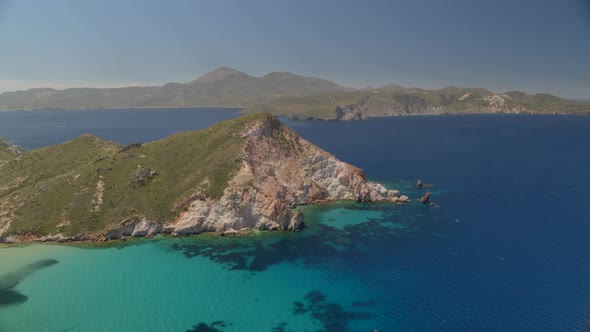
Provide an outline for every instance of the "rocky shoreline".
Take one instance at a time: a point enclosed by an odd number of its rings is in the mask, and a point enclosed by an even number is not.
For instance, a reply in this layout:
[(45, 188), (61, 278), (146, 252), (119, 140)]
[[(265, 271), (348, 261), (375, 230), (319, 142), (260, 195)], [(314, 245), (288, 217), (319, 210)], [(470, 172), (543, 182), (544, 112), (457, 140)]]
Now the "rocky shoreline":
[[(36, 236), (32, 234), (25, 234), (11, 235), (4, 237), (0, 237), (0, 244), (10, 245), (14, 245), (36, 243), (73, 243), (88, 244), (115, 241), (125, 241), (131, 238), (152, 238), (158, 235), (165, 235), (176, 237), (197, 236), (203, 234), (214, 234), (222, 236), (238, 236), (249, 235), (255, 230), (284, 231), (297, 231), (305, 227), (304, 218), (304, 214), (300, 211), (296, 211), (295, 223), (289, 225), (287, 230), (280, 228), (252, 228), (246, 227), (238, 229), (231, 228), (222, 230), (218, 230), (195, 232), (192, 228), (197, 224), (183, 222), (179, 228), (177, 228), (180, 221), (166, 224), (162, 224), (144, 219), (138, 220), (126, 220), (120, 223), (120, 227), (104, 232), (93, 234), (80, 234), (73, 236), (67, 236), (61, 233), (42, 236)], [(400, 194), (399, 196), (394, 196), (389, 200), (382, 200), (366, 203), (390, 202), (396, 204), (403, 204), (411, 201), (408, 197)], [(336, 200), (327, 200), (311, 203), (311, 205), (315, 205), (333, 202)], [(396, 191), (390, 191), (396, 195)]]

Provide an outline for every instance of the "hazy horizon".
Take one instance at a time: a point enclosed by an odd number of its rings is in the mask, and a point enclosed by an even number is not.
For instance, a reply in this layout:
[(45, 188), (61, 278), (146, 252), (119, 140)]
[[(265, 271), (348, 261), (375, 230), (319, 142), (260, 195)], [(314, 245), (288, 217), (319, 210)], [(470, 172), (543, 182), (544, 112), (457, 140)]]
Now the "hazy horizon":
[(0, 92), (42, 88), (153, 86), (172, 82), (185, 83), (221, 66), (231, 67), (256, 77), (275, 71), (283, 71), (330, 80), (342, 85), (357, 88), (392, 84), (430, 89), (448, 86), (479, 87), (498, 92), (518, 90), (530, 93), (548, 93), (571, 99), (590, 99), (590, 7), (584, 0), (570, 0), (561, 2), (524, 0), (516, 3), (507, 0), (479, 2), (475, 7), (471, 1), (455, 0), (442, 3), (435, 0), (354, 2), (350, 1), (296, 2), (250, 1), (177, 1), (170, 3), (146, 1), (139, 6), (133, 1), (46, 2), (0, 0), (0, 38), (3, 42), (3, 51), (0, 57)]
[[(187, 83), (191, 81), (183, 82), (172, 81), (170, 82), (166, 82), (151, 84), (145, 84), (132, 82), (128, 83), (118, 83), (114, 84), (102, 83), (95, 84), (89, 83), (80, 83), (78, 82), (71, 85), (61, 83), (57, 83), (53, 85), (49, 85), (38, 82), (27, 82), (34, 85), (32, 86), (19, 89), (3, 91), (0, 85), (0, 95), (4, 92), (8, 92), (25, 91), (31, 89), (44, 89), (48, 88), (58, 90), (63, 90), (71, 88), (116, 88), (140, 86), (140, 87), (153, 86), (161, 86), (170, 83)], [(354, 86), (342, 84), (336, 81), (332, 81), (335, 83), (340, 84), (343, 86), (358, 89), (377, 89), (386, 85), (395, 84), (399, 85), (405, 88), (441, 89), (448, 87), (475, 88), (482, 88), (487, 89), (494, 93), (504, 93), (516, 90), (507, 90), (497, 91), (479, 86), (462, 86), (450, 85), (432, 86), (428, 88), (417, 86), (407, 86), (400, 84), (394, 82), (378, 86)], [(547, 92), (538, 92), (521, 89), (517, 90), (532, 94), (539, 93), (549, 93)], [(569, 97), (573, 100), (586, 101), (590, 102), (590, 99), (586, 98)], [(197, 79), (206, 74), (221, 68), (221, 66), (194, 78)], [(242, 72), (241, 70), (228, 66), (222, 66)], [(261, 77), (265, 75), (255, 76), (245, 72), (243, 73), (256, 77)], [(314, 76), (322, 80), (327, 78)], [(560, 97), (564, 97), (554, 93), (552, 94)]]

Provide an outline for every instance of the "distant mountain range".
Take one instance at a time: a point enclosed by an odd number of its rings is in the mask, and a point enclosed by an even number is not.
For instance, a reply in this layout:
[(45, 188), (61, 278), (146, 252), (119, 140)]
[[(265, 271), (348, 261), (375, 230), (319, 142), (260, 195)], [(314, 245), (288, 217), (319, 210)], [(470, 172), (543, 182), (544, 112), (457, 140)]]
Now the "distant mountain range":
[(412, 115), (443, 114), (509, 113), (526, 114), (590, 114), (590, 102), (569, 100), (547, 94), (534, 94), (530, 95), (519, 91), (506, 92), (497, 94), (481, 88), (472, 88), (450, 87), (434, 90), (426, 90), (415, 88), (401, 88), (397, 86), (389, 86), (382, 88), (368, 91), (336, 92), (296, 97), (280, 97), (264, 104), (256, 105), (246, 108), (246, 112), (264, 111), (275, 114), (289, 115), (291, 119), (302, 120), (324, 119), (345, 120), (359, 120), (374, 117)]
[(254, 103), (265, 102), (277, 97), (286, 96), (299, 96), (336, 91), (350, 91), (354, 90), (329, 81), (312, 77), (306, 77), (284, 72), (273, 72), (261, 77), (253, 77), (242, 72), (226, 67), (222, 67), (204, 75), (196, 80), (184, 84), (176, 83), (169, 83), (162, 86), (144, 87), (131, 87), (102, 89), (96, 88), (73, 88), (62, 90), (47, 88), (32, 89), (23, 91), (0, 93), (0, 109), (7, 110), (36, 109), (71, 109), (104, 108), (151, 107), (245, 107)]
[(370, 117), (421, 114), (511, 113), (590, 114), (590, 102), (569, 100), (546, 94), (528, 94), (516, 91), (497, 94), (484, 89), (451, 87), (435, 90), (402, 87), (394, 84), (375, 89), (356, 89), (345, 87), (330, 81), (313, 77), (307, 77), (285, 72), (273, 72), (261, 77), (254, 77), (231, 68), (222, 67), (188, 83), (169, 83), (162, 86), (112, 88), (108, 89), (90, 88), (75, 88), (60, 90), (41, 88), (0, 94), (0, 110), (67, 109), (125, 108), (142, 107), (228, 107), (245, 108), (245, 112), (266, 111), (271, 113), (288, 115), (294, 119), (325, 119), (356, 120)]

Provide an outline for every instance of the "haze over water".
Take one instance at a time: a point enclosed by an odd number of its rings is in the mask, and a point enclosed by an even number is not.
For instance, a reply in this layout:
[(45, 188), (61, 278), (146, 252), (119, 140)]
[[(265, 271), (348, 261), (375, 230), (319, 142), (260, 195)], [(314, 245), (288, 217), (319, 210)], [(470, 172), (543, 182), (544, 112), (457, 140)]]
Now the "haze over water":
[[(587, 166), (590, 162), (587, 144), (590, 140), (590, 117), (570, 116), (477, 115), (457, 117), (397, 117), (354, 122), (285, 122), (301, 135), (341, 159), (364, 169), (370, 178), (407, 193), (414, 201), (402, 206), (385, 204), (364, 205), (347, 202), (304, 208), (309, 227), (298, 233), (259, 233), (243, 238), (223, 238), (208, 236), (181, 239), (167, 238), (140, 240), (100, 250), (48, 245), (0, 248), (0, 331), (187, 331), (201, 323), (226, 331), (405, 331), (409, 330), (484, 331), (566, 331), (590, 329), (590, 245), (588, 238), (590, 222)], [(157, 140), (175, 131), (202, 128), (211, 123), (236, 116), (236, 110), (183, 110), (56, 111), (0, 113), (0, 135), (29, 148), (65, 141), (86, 132), (123, 143)], [(438, 206), (424, 206), (416, 201), (424, 192), (413, 186), (418, 177), (431, 184), (432, 199)]]

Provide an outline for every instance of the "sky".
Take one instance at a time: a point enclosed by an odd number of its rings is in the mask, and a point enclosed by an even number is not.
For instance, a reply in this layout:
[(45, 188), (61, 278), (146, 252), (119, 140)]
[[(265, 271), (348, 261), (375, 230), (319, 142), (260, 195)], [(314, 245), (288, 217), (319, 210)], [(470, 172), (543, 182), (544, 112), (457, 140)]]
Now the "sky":
[(187, 82), (221, 66), (228, 66), (258, 77), (273, 71), (283, 71), (329, 79), (341, 84), (354, 87), (377, 86), (394, 83), (409, 87), (438, 88), (450, 85), (487, 88), (496, 92), (515, 90), (550, 93), (570, 98), (590, 99), (590, 0), (336, 0), (284, 0), (167, 0), (82, 0), (0, 0), (0, 92), (37, 87), (67, 88), (77, 86), (109, 87), (133, 85), (159, 85), (169, 82)]

